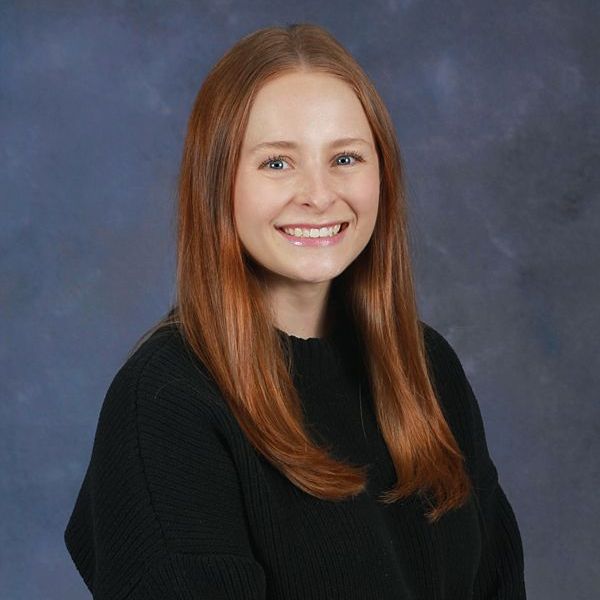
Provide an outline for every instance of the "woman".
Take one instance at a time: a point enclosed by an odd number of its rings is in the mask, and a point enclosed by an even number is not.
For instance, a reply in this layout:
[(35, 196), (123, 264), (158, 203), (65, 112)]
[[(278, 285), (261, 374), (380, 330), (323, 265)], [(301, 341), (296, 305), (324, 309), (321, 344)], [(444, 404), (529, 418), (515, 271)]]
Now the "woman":
[(100, 415), (90, 463), (65, 534), (67, 548), (94, 598), (105, 599), (338, 599), (525, 599), (522, 546), (518, 526), (489, 454), (478, 404), (458, 358), (444, 337), (418, 318), (408, 252), (406, 210), (401, 162), (390, 116), (372, 84), (351, 55), (322, 28), (308, 24), (262, 29), (242, 39), (216, 64), (201, 87), (190, 117), (181, 168), (179, 195), (177, 300), (169, 314), (139, 343), (110, 384)]

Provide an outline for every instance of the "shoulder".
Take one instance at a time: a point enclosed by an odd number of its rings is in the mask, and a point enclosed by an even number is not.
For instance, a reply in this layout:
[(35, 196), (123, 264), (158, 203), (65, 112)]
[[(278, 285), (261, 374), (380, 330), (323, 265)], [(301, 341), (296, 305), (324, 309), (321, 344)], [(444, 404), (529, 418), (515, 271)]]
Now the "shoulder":
[(457, 358), (455, 351), (445, 336), (428, 323), (423, 321), (419, 321), (427, 351), (432, 354), (435, 354), (437, 358), (441, 359), (450, 360)]
[(447, 417), (449, 411), (454, 410), (464, 411), (465, 389), (464, 381), (466, 377), (459, 358), (453, 347), (443, 334), (427, 323), (419, 321), (422, 332), (426, 354), (427, 366), (431, 381), (435, 389), (442, 407)]
[(470, 388), (467, 378), (457, 353), (446, 337), (432, 326), (420, 321), (423, 331), (423, 336), (426, 353), (427, 364), (431, 382), (435, 390), (438, 401), (446, 419), (461, 446), (465, 445), (465, 437), (470, 434), (472, 427), (470, 422), (473, 409), (472, 404), (475, 400), (469, 392)]
[(176, 325), (166, 325), (155, 331), (135, 348), (119, 368), (111, 381), (101, 409), (100, 424), (105, 423), (108, 428), (117, 421), (126, 417), (138, 423), (138, 427), (160, 422), (162, 427), (172, 426), (179, 429), (186, 421), (181, 415), (186, 412), (204, 420), (214, 421), (214, 417), (222, 417), (225, 402), (209, 372), (192, 351)]
[(170, 326), (156, 331), (137, 346), (114, 376), (102, 404), (94, 441), (93, 460), (95, 466), (102, 465), (101, 470), (119, 458), (121, 469), (143, 466), (139, 482), (153, 489), (162, 489), (163, 473), (178, 473), (181, 467), (186, 472), (178, 474), (178, 481), (183, 482), (188, 472), (193, 473), (193, 465), (202, 463), (208, 459), (218, 459), (228, 454), (228, 447), (240, 445), (238, 431), (224, 399), (205, 367), (196, 358), (176, 327)]
[(150, 380), (162, 384), (177, 380), (187, 380), (194, 381), (199, 377), (207, 388), (215, 385), (206, 367), (200, 362), (186, 341), (183, 334), (177, 325), (169, 324), (161, 327), (153, 332), (143, 341), (138, 343), (116, 374), (120, 377), (135, 378), (137, 386)]
[(458, 355), (448, 339), (432, 326), (424, 321), (418, 321), (422, 331), (427, 358), (428, 365), (437, 384), (442, 384), (446, 385), (451, 384), (460, 387), (464, 385), (465, 373)]

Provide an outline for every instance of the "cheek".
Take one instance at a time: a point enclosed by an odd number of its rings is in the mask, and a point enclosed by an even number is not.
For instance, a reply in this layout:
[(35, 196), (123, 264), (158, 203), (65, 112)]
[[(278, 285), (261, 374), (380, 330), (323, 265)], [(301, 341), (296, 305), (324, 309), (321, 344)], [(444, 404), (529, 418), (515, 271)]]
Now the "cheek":
[(256, 221), (257, 212), (260, 208), (260, 203), (257, 201), (260, 196), (260, 191), (257, 187), (256, 181), (244, 171), (240, 171), (236, 180), (234, 191), (234, 200), (233, 204), (236, 223), (238, 229), (247, 227), (248, 223)]
[(370, 174), (372, 175), (367, 175), (359, 181), (357, 181), (353, 189), (353, 196), (356, 209), (358, 213), (364, 217), (372, 216), (373, 219), (377, 215), (379, 200), (379, 176)]
[(277, 203), (273, 193), (246, 178), (241, 180), (236, 187), (233, 206), (236, 226), (238, 233), (242, 239), (249, 240), (264, 233), (265, 228), (272, 224), (275, 220)]
[(251, 213), (255, 212), (254, 218), (258, 215), (264, 216), (276, 212), (277, 207), (281, 205), (288, 196), (289, 190), (282, 181), (275, 178), (270, 179), (260, 173), (246, 172), (241, 172), (239, 179), (236, 185), (236, 194), (244, 204), (243, 208), (246, 212)]
[(237, 233), (242, 242), (246, 246), (251, 243), (257, 231), (258, 216), (257, 211), (253, 209), (253, 199), (251, 195), (247, 194), (241, 194), (236, 197), (235, 208), (235, 224)]

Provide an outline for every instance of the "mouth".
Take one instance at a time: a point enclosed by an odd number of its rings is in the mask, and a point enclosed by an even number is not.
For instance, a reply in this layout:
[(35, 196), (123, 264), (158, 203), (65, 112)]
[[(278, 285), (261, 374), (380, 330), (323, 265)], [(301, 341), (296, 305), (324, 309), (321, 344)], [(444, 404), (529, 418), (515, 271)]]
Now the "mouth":
[(339, 222), (333, 226), (325, 228), (299, 228), (301, 227), (287, 228), (275, 227), (279, 232), (282, 237), (295, 247), (318, 248), (338, 246), (338, 244), (342, 244), (349, 226), (349, 222)]
[(280, 232), (289, 237), (294, 237), (300, 239), (304, 239), (308, 238), (315, 239), (328, 239), (336, 237), (348, 227), (349, 222), (339, 222), (330, 226), (306, 226), (308, 225), (292, 226), (276, 227)]

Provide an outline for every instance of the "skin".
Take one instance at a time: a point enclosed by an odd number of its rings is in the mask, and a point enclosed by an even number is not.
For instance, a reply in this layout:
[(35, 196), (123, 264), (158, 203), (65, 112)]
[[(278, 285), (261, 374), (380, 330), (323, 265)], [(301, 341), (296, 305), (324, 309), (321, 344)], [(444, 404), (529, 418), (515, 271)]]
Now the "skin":
[[(301, 71), (281, 75), (265, 84), (258, 93), (252, 106), (241, 149), (234, 187), (234, 217), (237, 232), (246, 251), (262, 269), (276, 326), (287, 333), (301, 338), (324, 337), (326, 330), (326, 309), (332, 280), (345, 270), (364, 249), (372, 235), (378, 211), (380, 174), (375, 142), (366, 116), (358, 98), (348, 84), (329, 74)], [(344, 237), (337, 245), (318, 247), (292, 245), (275, 227), (293, 224), (317, 224), (341, 221), (350, 222)], [(294, 141), (296, 148), (265, 147), (256, 150), (255, 145), (274, 140)], [(332, 141), (348, 137), (361, 138), (365, 141), (331, 146)], [(347, 153), (356, 152), (362, 156), (362, 162)], [(268, 158), (282, 157), (265, 164)]]

